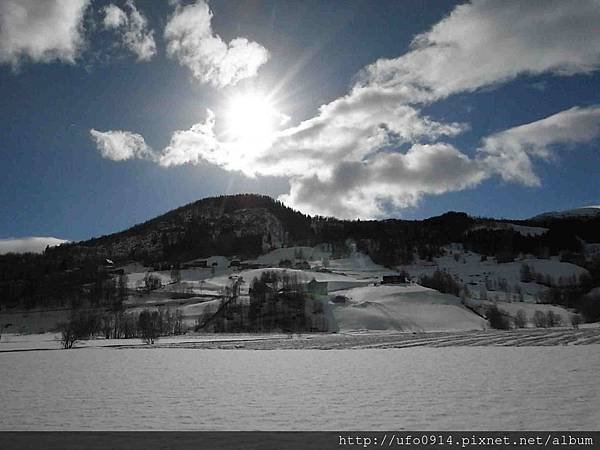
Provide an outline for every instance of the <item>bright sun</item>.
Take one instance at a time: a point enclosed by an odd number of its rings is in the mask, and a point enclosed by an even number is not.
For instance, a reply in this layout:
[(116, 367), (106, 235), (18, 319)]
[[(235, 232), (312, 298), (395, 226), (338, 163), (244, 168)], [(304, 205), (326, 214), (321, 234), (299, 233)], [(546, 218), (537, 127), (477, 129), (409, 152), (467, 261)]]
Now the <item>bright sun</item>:
[(273, 138), (279, 121), (278, 118), (279, 115), (270, 102), (267, 97), (256, 94), (243, 94), (232, 99), (229, 105), (227, 113), (227, 134), (236, 141), (246, 145), (267, 145)]

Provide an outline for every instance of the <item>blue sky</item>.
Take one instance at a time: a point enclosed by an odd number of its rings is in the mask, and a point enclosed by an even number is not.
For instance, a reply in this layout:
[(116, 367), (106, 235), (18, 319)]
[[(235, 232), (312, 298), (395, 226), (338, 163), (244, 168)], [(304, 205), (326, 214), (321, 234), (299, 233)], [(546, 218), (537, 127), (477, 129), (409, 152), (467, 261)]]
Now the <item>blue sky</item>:
[(73, 0), (23, 1), (3, 0), (0, 11), (0, 239), (46, 235), (74, 241), (118, 231), (189, 202), (212, 195), (246, 192), (269, 194), (304, 212), (350, 218), (426, 218), (452, 209), (485, 216), (524, 218), (543, 212), (600, 203), (600, 73), (600, 1), (532, 2), (313, 1), (123, 2)]

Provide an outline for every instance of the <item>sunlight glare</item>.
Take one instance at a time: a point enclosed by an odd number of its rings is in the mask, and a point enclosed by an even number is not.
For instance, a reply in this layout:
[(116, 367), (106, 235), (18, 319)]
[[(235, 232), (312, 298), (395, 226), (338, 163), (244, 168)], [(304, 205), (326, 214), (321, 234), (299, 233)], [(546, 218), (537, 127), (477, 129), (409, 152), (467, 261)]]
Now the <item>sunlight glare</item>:
[(227, 115), (227, 134), (231, 136), (234, 140), (245, 145), (263, 146), (266, 145), (273, 139), (278, 126), (281, 121), (279, 113), (275, 110), (267, 97), (253, 93), (240, 95), (232, 99), (229, 105)]

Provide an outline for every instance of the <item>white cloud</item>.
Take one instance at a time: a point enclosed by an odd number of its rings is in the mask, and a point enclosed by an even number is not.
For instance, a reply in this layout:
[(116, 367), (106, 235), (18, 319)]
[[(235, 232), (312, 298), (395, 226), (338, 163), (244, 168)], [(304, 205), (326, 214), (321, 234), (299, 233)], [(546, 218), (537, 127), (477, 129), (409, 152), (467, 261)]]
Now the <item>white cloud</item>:
[(394, 98), (370, 92), (362, 96), (345, 97), (322, 107), (319, 116), (301, 123), (297, 126), (274, 133), (272, 140), (263, 147), (235, 141), (222, 141), (215, 133), (215, 116), (209, 109), (207, 121), (195, 125), (189, 130), (176, 131), (160, 159), (161, 164), (166, 166), (189, 163), (208, 162), (229, 170), (241, 171), (250, 176), (259, 175), (303, 176), (309, 173), (329, 174), (337, 161), (365, 161), (386, 146), (408, 143), (421, 138), (428, 140), (444, 135), (450, 136), (458, 134), (465, 129), (465, 125), (456, 123), (444, 124), (419, 115), (414, 108), (394, 102)]
[(14, 238), (0, 239), (0, 254), (13, 253), (41, 253), (45, 250), (46, 246), (56, 246), (69, 241), (53, 237), (25, 237), (23, 238)]
[(235, 85), (238, 81), (255, 76), (260, 66), (267, 62), (269, 55), (268, 51), (261, 45), (242, 37), (235, 38), (228, 43), (224, 42), (221, 37), (214, 33), (211, 26), (212, 13), (206, 2), (200, 0), (193, 4), (185, 6), (177, 5), (165, 28), (164, 36), (167, 42), (167, 52), (169, 56), (178, 60), (180, 64), (189, 68), (195, 78), (204, 83), (209, 83), (216, 87), (223, 87), (229, 85)]
[(468, 127), (464, 124), (454, 123), (440, 123), (422, 115), (414, 108), (402, 103), (403, 93), (372, 89), (356, 89), (350, 94), (320, 107), (318, 116), (279, 133), (269, 149), (256, 157), (256, 161), (249, 161), (246, 165), (246, 171), (253, 171), (257, 173), (277, 175), (304, 175), (307, 171), (325, 175), (335, 168), (335, 163), (341, 161), (368, 162), (372, 156), (383, 148), (421, 141), (431, 141), (443, 136), (454, 136), (462, 132)]
[[(344, 218), (371, 218), (385, 215), (389, 208), (400, 209), (415, 205), (426, 195), (438, 195), (470, 188), (497, 174), (506, 180), (531, 186), (541, 184), (533, 168), (531, 158), (552, 159), (554, 146), (588, 142), (600, 136), (600, 105), (585, 108), (575, 107), (535, 122), (501, 131), (483, 139), (476, 158), (471, 158), (450, 144), (438, 142), (426, 144), (414, 142), (406, 152), (383, 146), (389, 139), (389, 129), (382, 129), (380, 136), (370, 130), (353, 130), (362, 121), (369, 122), (361, 112), (357, 113), (356, 122), (350, 120), (347, 127), (327, 131), (328, 121), (320, 122), (316, 118), (282, 132), (272, 145), (260, 152), (252, 152), (234, 142), (221, 142), (215, 134), (215, 116), (209, 109), (206, 121), (174, 133), (168, 146), (159, 155), (149, 149), (140, 135), (123, 131), (99, 132), (91, 130), (103, 157), (116, 160), (143, 158), (153, 160), (164, 166), (210, 163), (232, 171), (240, 171), (248, 174), (286, 176), (290, 178), (290, 193), (280, 198), (289, 205), (311, 214), (331, 215)], [(414, 139), (421, 135), (451, 134), (461, 132), (461, 126), (440, 124), (421, 117), (409, 108), (405, 113), (402, 132), (415, 132)], [(336, 138), (335, 133), (343, 134), (345, 129), (349, 135), (347, 148), (340, 152), (340, 142), (344, 137)], [(339, 145), (328, 148), (330, 137)], [(337, 118), (349, 119), (338, 109)]]
[(110, 29), (118, 28), (126, 25), (128, 21), (127, 15), (122, 9), (117, 6), (113, 4), (109, 4), (103, 9), (104, 17), (103, 24), (105, 28)]
[(279, 197), (288, 205), (313, 214), (331, 215), (343, 218), (370, 218), (382, 215), (388, 207), (400, 209), (416, 205), (424, 195), (438, 194), (460, 190), (476, 185), (487, 176), (484, 167), (477, 161), (471, 159), (449, 144), (415, 144), (405, 153), (379, 153), (368, 161), (341, 161), (334, 165), (330, 175), (326, 176), (317, 175), (293, 177), (290, 182), (291, 186), (290, 194)]
[[(478, 1), (456, 7), (452, 13), (427, 32), (417, 37), (408, 53), (396, 59), (379, 61), (365, 69), (349, 94), (321, 107), (317, 116), (281, 133), (270, 148), (244, 166), (245, 170), (261, 174), (291, 176), (291, 192), (285, 199), (288, 203), (316, 213), (323, 212), (345, 217), (382, 215), (385, 204), (400, 208), (416, 204), (423, 195), (441, 193), (473, 186), (497, 171), (493, 163), (500, 161), (499, 155), (473, 160), (454, 148), (451, 153), (442, 143), (427, 148), (418, 143), (436, 141), (445, 136), (455, 136), (467, 128), (465, 124), (437, 122), (423, 116), (416, 104), (436, 100), (458, 92), (469, 91), (507, 81), (521, 74), (555, 73), (564, 75), (589, 72), (600, 64), (600, 34), (596, 32), (600, 17), (600, 1), (583, 1), (575, 7), (561, 2), (504, 2)], [(381, 182), (381, 161), (388, 163), (396, 173), (395, 182)], [(219, 165), (226, 168), (231, 165), (230, 154), (224, 151)], [(381, 148), (396, 149), (392, 156), (380, 157)], [(464, 184), (458, 172), (450, 172), (456, 176), (448, 178), (448, 167), (464, 172)], [(405, 156), (398, 149), (406, 143), (414, 145)], [(524, 154), (513, 152), (512, 163), (517, 164)], [(566, 136), (555, 143), (577, 140), (577, 136)], [(421, 164), (405, 167), (420, 154)], [(515, 177), (511, 181), (524, 182), (524, 178)], [(440, 164), (441, 156), (448, 159)]]
[(62, 62), (73, 63), (84, 45), (83, 28), (83, 16), (89, 2), (88, 0), (1, 0), (0, 5), (0, 63), (10, 64), (14, 67), (18, 67), (22, 62), (27, 61), (46, 63), (58, 60)]
[(114, 130), (103, 132), (91, 129), (90, 133), (95, 142), (98, 149), (104, 158), (116, 161), (121, 161), (136, 158), (149, 159), (154, 160), (155, 155), (151, 148), (145, 143), (144, 139), (141, 135), (127, 131)]
[(555, 152), (552, 148), (558, 145), (584, 143), (588, 142), (600, 136), (600, 105), (588, 107), (575, 107), (534, 122), (508, 129), (484, 138), (482, 146), (479, 150), (480, 156), (490, 170), (499, 174), (504, 180), (517, 182), (530, 186), (537, 186), (541, 184), (539, 177), (534, 173), (532, 158), (536, 158), (547, 161), (553, 159)]
[(212, 155), (218, 154), (219, 144), (214, 133), (214, 127), (215, 119), (214, 114), (211, 110), (207, 110), (207, 118), (205, 122), (193, 125), (189, 130), (179, 130), (174, 133), (169, 144), (158, 159), (159, 163), (164, 166), (179, 165), (189, 163), (197, 164), (201, 162), (216, 163)]
[(153, 35), (154, 31), (148, 29), (148, 23), (146, 17), (141, 14), (134, 4), (133, 0), (128, 0), (125, 5), (129, 12), (128, 15), (124, 10), (113, 4), (109, 4), (103, 9), (104, 13), (104, 17), (103, 24), (105, 28), (117, 30), (120, 34), (123, 45), (136, 55), (138, 61), (149, 61), (156, 53), (156, 46)]
[(519, 0), (476, 0), (470, 3), (457, 6), (450, 15), (438, 23), (429, 31), (417, 36), (412, 43), (412, 50), (399, 58), (379, 60), (364, 70), (360, 85), (409, 91), (413, 101), (430, 101), (462, 91), (472, 91), (482, 87), (511, 80), (519, 75), (550, 73), (565, 75), (590, 72), (600, 67), (600, 34), (597, 27), (600, 22), (600, 0), (579, 0), (575, 2), (565, 2), (561, 0), (536, 0), (524, 2)]

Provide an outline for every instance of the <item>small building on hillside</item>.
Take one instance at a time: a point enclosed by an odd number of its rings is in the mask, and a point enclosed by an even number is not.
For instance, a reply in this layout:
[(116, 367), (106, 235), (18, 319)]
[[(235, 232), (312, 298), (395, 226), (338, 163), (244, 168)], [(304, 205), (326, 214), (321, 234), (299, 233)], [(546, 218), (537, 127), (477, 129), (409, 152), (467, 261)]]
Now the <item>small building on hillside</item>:
[(396, 274), (398, 275), (384, 275), (382, 279), (382, 284), (406, 284), (408, 281), (405, 275), (401, 274)]
[(198, 268), (206, 268), (208, 267), (208, 263), (206, 259), (194, 259), (196, 260), (188, 261), (186, 262), (181, 264), (181, 268), (183, 269)]

